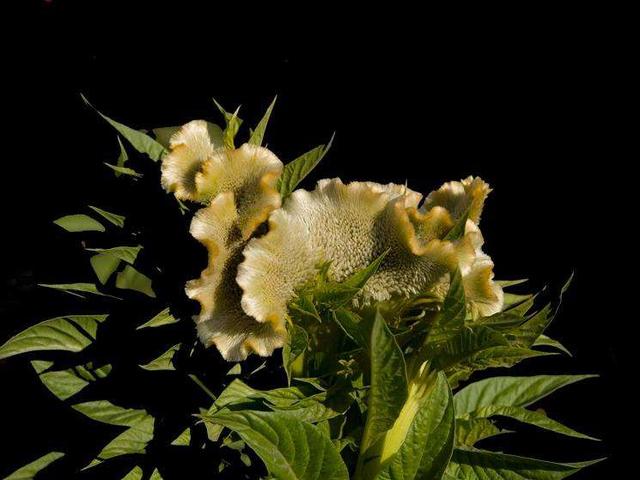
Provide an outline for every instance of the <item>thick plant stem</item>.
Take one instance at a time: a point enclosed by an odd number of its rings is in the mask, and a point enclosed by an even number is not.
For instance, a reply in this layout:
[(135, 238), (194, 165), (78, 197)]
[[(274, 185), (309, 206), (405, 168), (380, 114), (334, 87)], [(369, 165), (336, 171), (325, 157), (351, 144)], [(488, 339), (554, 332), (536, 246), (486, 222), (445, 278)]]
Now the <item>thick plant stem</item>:
[(416, 415), (424, 403), (432, 389), (436, 378), (436, 372), (430, 370), (426, 362), (421, 365), (416, 374), (409, 384), (409, 394), (406, 401), (401, 410), (399, 415), (391, 429), (386, 432), (383, 437), (372, 445), (368, 445), (370, 441), (368, 430), (369, 422), (367, 418), (361, 444), (366, 448), (360, 454), (354, 479), (359, 480), (373, 479), (383, 466), (401, 447)]

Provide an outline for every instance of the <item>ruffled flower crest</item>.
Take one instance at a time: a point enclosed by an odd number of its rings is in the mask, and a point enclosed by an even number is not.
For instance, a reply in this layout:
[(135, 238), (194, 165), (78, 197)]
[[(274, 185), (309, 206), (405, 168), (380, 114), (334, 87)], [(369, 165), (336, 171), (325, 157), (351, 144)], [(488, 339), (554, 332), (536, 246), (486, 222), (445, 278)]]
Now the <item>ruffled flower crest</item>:
[(455, 250), (452, 244), (437, 238), (424, 242), (419, 240), (409, 212), (417, 208), (421, 195), (399, 185), (382, 185), (369, 182), (353, 182), (345, 185), (339, 179), (321, 180), (314, 191), (298, 190), (292, 194), (283, 207), (273, 212), (269, 219), (269, 232), (263, 237), (252, 239), (244, 250), (245, 261), (239, 266), (237, 280), (243, 290), (242, 305), (245, 312), (261, 322), (284, 325), (289, 301), (295, 296), (297, 289), (313, 278), (320, 263), (330, 261), (328, 274), (332, 280), (341, 281), (369, 264), (386, 250), (390, 250), (377, 272), (370, 278), (359, 295), (358, 301), (365, 303), (387, 300), (393, 296), (410, 296), (422, 292), (456, 266)]
[[(437, 190), (428, 195), (421, 209), (415, 215), (419, 217), (431, 215), (440, 219), (440, 221), (430, 223), (432, 229), (438, 226), (443, 229), (451, 226), (467, 214), (464, 236), (454, 242), (458, 264), (462, 277), (466, 296), (473, 318), (495, 314), (502, 310), (504, 297), (502, 289), (494, 280), (493, 261), (482, 250), (484, 240), (478, 226), (485, 201), (491, 190), (488, 184), (478, 177), (469, 177), (459, 182), (448, 182)], [(438, 232), (418, 230), (421, 238), (426, 241)], [(438, 292), (446, 291), (446, 285), (439, 285)], [(448, 285), (448, 278), (445, 283)]]
[(171, 137), (169, 154), (163, 159), (162, 174), (163, 186), (180, 198), (209, 204), (196, 213), (191, 225), (191, 234), (207, 248), (209, 261), (200, 278), (190, 281), (186, 288), (187, 295), (201, 304), (201, 310), (196, 320), (199, 337), (205, 345), (215, 345), (226, 360), (235, 361), (244, 360), (251, 352), (268, 357), (274, 349), (283, 346), (287, 333), (278, 325), (259, 323), (245, 313), (240, 306), (242, 292), (235, 280), (237, 266), (242, 260), (242, 250), (257, 227), (267, 219), (269, 213), (280, 206), (280, 196), (276, 187), (283, 165), (273, 153), (262, 147), (246, 144), (234, 150), (221, 148), (211, 136), (206, 121), (195, 121), (187, 124)]

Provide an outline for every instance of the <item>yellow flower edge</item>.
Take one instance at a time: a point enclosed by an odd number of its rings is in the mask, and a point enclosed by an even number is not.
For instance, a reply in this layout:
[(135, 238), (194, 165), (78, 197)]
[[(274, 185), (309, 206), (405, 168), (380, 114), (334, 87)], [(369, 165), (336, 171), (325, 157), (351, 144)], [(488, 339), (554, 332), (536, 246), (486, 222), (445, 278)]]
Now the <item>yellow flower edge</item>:
[[(410, 212), (416, 211), (421, 195), (402, 186), (392, 184), (382, 185), (369, 182), (352, 182), (345, 185), (339, 178), (319, 181), (314, 191), (296, 190), (280, 209), (273, 211), (269, 219), (269, 232), (262, 237), (252, 239), (244, 250), (245, 259), (238, 268), (237, 282), (243, 290), (242, 307), (246, 313), (260, 322), (267, 322), (273, 325), (284, 325), (289, 301), (295, 296), (296, 290), (311, 279), (320, 263), (330, 261), (329, 276), (336, 281), (341, 281), (369, 264), (383, 252), (390, 249), (379, 269), (369, 280), (356, 300), (363, 304), (386, 300), (394, 296), (410, 296), (424, 291), (457, 265), (453, 243), (437, 238), (422, 242), (416, 235), (415, 221), (410, 218)], [(423, 223), (431, 221), (431, 215), (424, 215)]]

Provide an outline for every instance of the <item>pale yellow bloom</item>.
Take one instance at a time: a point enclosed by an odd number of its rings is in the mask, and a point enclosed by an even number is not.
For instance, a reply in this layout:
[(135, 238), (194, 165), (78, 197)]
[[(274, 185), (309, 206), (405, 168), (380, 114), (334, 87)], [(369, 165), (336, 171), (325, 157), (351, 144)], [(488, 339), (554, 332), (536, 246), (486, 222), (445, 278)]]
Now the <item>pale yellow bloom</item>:
[(276, 187), (283, 165), (273, 153), (262, 147), (246, 144), (234, 150), (222, 148), (217, 139), (217, 130), (203, 121), (192, 121), (171, 136), (169, 153), (162, 161), (162, 185), (179, 198), (210, 204), (197, 212), (191, 224), (191, 234), (207, 248), (209, 256), (208, 265), (199, 278), (188, 283), (186, 290), (188, 296), (201, 304), (201, 310), (196, 320), (199, 337), (206, 346), (215, 345), (225, 359), (232, 361), (244, 360), (251, 352), (264, 356), (271, 355), (274, 349), (282, 346), (286, 337), (284, 326), (259, 323), (244, 312), (240, 305), (242, 291), (235, 281), (238, 265), (242, 260), (242, 250), (258, 226), (266, 220), (270, 212), (280, 206), (281, 199)]
[[(444, 229), (449, 224), (444, 213), (443, 209), (449, 214), (451, 220), (456, 221), (460, 219), (464, 213), (468, 212), (464, 235), (461, 239), (454, 241), (458, 265), (462, 275), (466, 298), (473, 317), (492, 315), (502, 310), (503, 304), (503, 292), (500, 286), (493, 281), (494, 275), (493, 270), (494, 264), (490, 257), (481, 250), (484, 241), (478, 225), (486, 197), (490, 191), (489, 185), (478, 177), (469, 177), (461, 182), (449, 182), (430, 194), (425, 201), (420, 213), (424, 215), (434, 215), (441, 219), (440, 224)], [(448, 279), (443, 284), (439, 286), (438, 291), (446, 291)], [(432, 233), (426, 237), (431, 238)]]
[(261, 322), (284, 326), (288, 303), (295, 295), (297, 289), (313, 278), (320, 263), (330, 261), (329, 277), (340, 282), (369, 264), (386, 250), (391, 249), (379, 269), (367, 282), (357, 300), (364, 303), (386, 300), (394, 296), (408, 297), (422, 292), (435, 283), (456, 264), (455, 250), (452, 244), (435, 237), (427, 241), (421, 241), (416, 234), (416, 226), (426, 231), (432, 215), (418, 215), (416, 209), (422, 195), (397, 185), (381, 185), (369, 182), (353, 182), (345, 185), (338, 179), (320, 181), (314, 191), (299, 190), (294, 192), (282, 208), (274, 211), (269, 218), (269, 232), (263, 237), (252, 239), (244, 250), (245, 261), (239, 266), (237, 280), (243, 290), (242, 305), (245, 312)]

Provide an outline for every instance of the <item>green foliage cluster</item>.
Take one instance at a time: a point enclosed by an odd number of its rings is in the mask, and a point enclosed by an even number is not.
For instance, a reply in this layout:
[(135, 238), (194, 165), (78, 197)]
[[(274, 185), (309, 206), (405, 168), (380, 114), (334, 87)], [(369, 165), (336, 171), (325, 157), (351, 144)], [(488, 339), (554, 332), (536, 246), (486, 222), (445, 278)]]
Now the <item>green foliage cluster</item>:
[[(507, 433), (497, 419), (506, 418), (561, 435), (595, 441), (533, 408), (537, 402), (560, 388), (593, 377), (588, 375), (495, 376), (469, 383), (474, 373), (491, 368), (507, 368), (528, 359), (568, 352), (560, 343), (543, 334), (557, 313), (559, 302), (540, 305), (534, 295), (506, 294), (503, 312), (474, 319), (468, 310), (460, 272), (452, 272), (448, 293), (442, 301), (424, 294), (410, 299), (354, 308), (352, 300), (384, 260), (387, 251), (366, 268), (338, 284), (327, 277), (328, 264), (320, 266), (317, 277), (298, 292), (289, 309), (289, 339), (280, 356), (287, 383), (268, 390), (253, 388), (246, 382), (254, 372), (243, 375), (242, 364), (233, 364), (226, 376), (234, 379), (224, 389), (206, 384), (173, 361), (176, 355), (190, 348), (180, 342), (138, 366), (152, 376), (159, 370), (190, 377), (210, 399), (174, 437), (156, 436), (157, 419), (146, 410), (117, 405), (106, 399), (77, 402), (73, 398), (91, 383), (104, 382), (112, 370), (111, 365), (84, 361), (69, 367), (69, 359), (100, 340), (100, 331), (108, 320), (107, 314), (61, 316), (29, 327), (0, 346), (0, 359), (29, 353), (35, 374), (53, 395), (92, 420), (121, 428), (120, 433), (106, 443), (85, 470), (126, 454), (132, 461), (124, 480), (143, 479), (142, 456), (154, 442), (165, 442), (169, 448), (202, 447), (202, 442), (215, 444), (235, 455), (217, 465), (221, 473), (235, 460), (250, 466), (255, 454), (263, 461), (267, 478), (290, 480), (332, 479), (383, 480), (552, 480), (564, 478), (595, 462), (559, 463), (486, 450), (477, 445), (484, 440)], [(99, 284), (85, 282), (41, 285), (76, 296), (105, 295), (117, 302), (120, 289), (139, 295), (155, 297), (152, 277), (138, 270), (137, 261), (143, 246), (135, 245), (86, 249)], [(68, 232), (104, 232), (106, 228), (124, 228), (126, 218), (91, 206), (92, 215), (73, 213), (54, 222)], [(101, 114), (134, 149), (157, 161), (166, 153), (163, 139), (173, 128), (155, 130), (156, 138), (125, 126)], [(331, 143), (313, 149), (286, 165), (278, 187), (285, 198), (325, 155)], [(7, 479), (30, 479), (64, 454), (53, 451), (12, 473)], [(137, 330), (162, 328), (180, 321), (168, 307), (138, 326)], [(118, 137), (121, 153), (115, 165), (108, 164), (114, 175), (135, 181), (142, 175), (125, 165), (129, 156)], [(225, 143), (232, 146), (242, 120), (220, 107), (227, 125), (220, 131)], [(261, 145), (273, 104), (250, 136), (250, 142)], [(32, 356), (48, 350), (68, 354), (64, 365)], [(161, 479), (160, 469), (146, 465), (146, 478)], [(522, 282), (501, 282), (505, 290)], [(450, 236), (460, 235), (460, 224), (452, 229)]]

